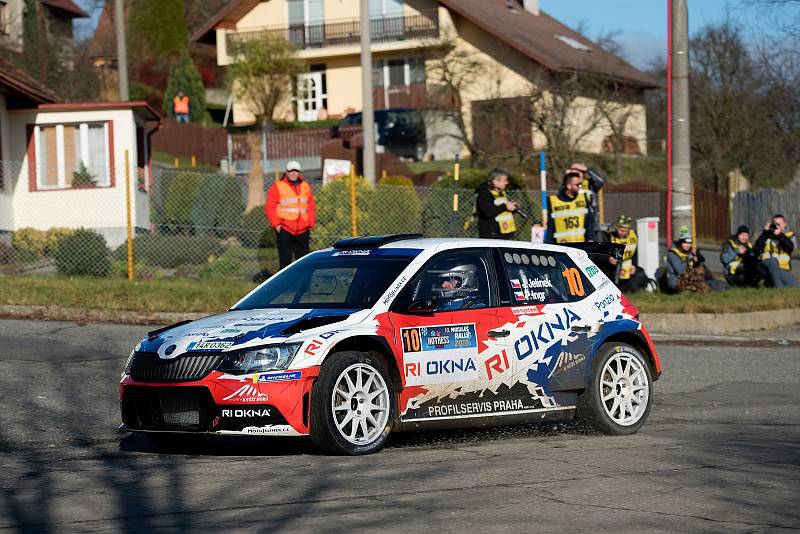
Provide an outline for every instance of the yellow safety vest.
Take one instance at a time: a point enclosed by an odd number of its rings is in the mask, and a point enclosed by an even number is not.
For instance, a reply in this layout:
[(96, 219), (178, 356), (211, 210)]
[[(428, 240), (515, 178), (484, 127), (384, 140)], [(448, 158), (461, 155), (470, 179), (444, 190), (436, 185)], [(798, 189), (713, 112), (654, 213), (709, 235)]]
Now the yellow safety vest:
[(589, 203), (588, 196), (584, 193), (579, 193), (573, 200), (565, 202), (559, 199), (557, 195), (550, 196), (550, 202), (552, 211), (551, 215), (555, 227), (553, 230), (553, 236), (556, 243), (573, 242), (582, 242), (586, 241), (586, 218), (588, 213)]
[(300, 184), (300, 188), (299, 193), (295, 193), (295, 189), (284, 180), (278, 180), (276, 183), (279, 195), (279, 200), (276, 211), (279, 218), (287, 220), (296, 220), (301, 217), (304, 222), (308, 220), (307, 208), (308, 206), (308, 200), (311, 194), (311, 189), (307, 182), (303, 181)]
[(630, 279), (634, 265), (633, 264), (633, 258), (636, 252), (638, 244), (638, 239), (635, 231), (631, 229), (627, 238), (624, 239), (612, 234), (610, 239), (612, 243), (621, 244), (625, 245), (622, 263), (619, 276), (620, 280)]
[[(787, 251), (780, 249), (778, 240), (767, 238), (765, 242), (765, 246), (760, 258), (763, 262), (773, 257), (777, 257), (779, 267), (784, 270), (791, 271), (790, 255)], [(785, 236), (790, 239), (794, 236), (794, 232), (789, 231), (784, 233)]]
[[(499, 225), (500, 234), (509, 234), (516, 231), (515, 221), (512, 213), (508, 211), (504, 211), (493, 218)], [(494, 205), (496, 206), (505, 205), (508, 201), (504, 191), (494, 190), (496, 189), (489, 189), (494, 199)]]
[[(735, 274), (735, 273), (741, 265), (743, 260), (743, 255), (738, 254), (731, 262), (728, 266), (728, 270), (729, 274)], [(749, 249), (752, 249), (752, 246), (749, 242), (743, 245), (736, 240), (731, 239), (727, 242), (732, 248), (734, 250), (738, 250), (738, 246), (744, 246)]]
[(683, 261), (687, 262), (687, 269), (693, 268), (694, 262), (693, 256), (691, 252), (685, 253), (677, 247), (672, 247), (671, 250), (674, 253)]

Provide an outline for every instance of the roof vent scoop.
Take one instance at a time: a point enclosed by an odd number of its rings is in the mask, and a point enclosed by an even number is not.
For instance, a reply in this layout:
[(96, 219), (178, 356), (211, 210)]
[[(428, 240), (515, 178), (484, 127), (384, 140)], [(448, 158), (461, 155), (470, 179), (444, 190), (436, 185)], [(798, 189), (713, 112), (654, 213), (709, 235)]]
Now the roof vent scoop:
[(540, 14), (539, 4), (539, 0), (522, 0), (523, 6), (525, 10), (537, 16)]

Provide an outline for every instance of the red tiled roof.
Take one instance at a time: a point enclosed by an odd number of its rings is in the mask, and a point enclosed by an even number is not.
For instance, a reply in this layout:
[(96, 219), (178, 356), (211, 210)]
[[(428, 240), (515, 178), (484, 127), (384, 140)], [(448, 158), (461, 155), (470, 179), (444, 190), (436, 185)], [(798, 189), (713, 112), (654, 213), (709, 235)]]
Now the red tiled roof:
[(260, 3), (260, 0), (233, 0), (220, 10), (195, 32), (190, 37), (191, 42), (199, 42), (209, 44), (215, 44), (216, 38), (215, 28), (225, 28), (230, 29), (235, 28), (236, 22), (253, 9)]
[(79, 18), (90, 16), (71, 0), (42, 0), (43, 4), (54, 9), (57, 9), (66, 13), (73, 18)]
[(4, 88), (13, 94), (18, 95), (30, 100), (36, 104), (61, 102), (61, 98), (51, 89), (31, 76), (26, 72), (12, 63), (5, 59), (0, 58), (0, 87)]
[(38, 108), (44, 111), (69, 111), (92, 110), (117, 109), (141, 109), (148, 115), (148, 119), (155, 120), (160, 120), (163, 115), (145, 101), (126, 101), (124, 102), (98, 102), (76, 103), (59, 103), (41, 104)]
[(654, 78), (629, 64), (543, 12), (537, 16), (521, 8), (511, 10), (507, 0), (438, 0), (441, 4), (483, 30), (491, 34), (508, 45), (551, 70), (560, 71), (587, 71), (646, 88), (659, 87)]

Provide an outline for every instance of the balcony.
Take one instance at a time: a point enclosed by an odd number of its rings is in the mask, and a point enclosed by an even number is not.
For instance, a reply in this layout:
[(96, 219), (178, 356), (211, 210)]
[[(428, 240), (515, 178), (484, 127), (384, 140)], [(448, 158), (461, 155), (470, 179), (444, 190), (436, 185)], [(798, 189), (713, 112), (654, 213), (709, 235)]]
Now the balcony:
[[(262, 39), (269, 35), (279, 36), (291, 42), (300, 50), (353, 46), (360, 46), (360, 18), (332, 20), (324, 23), (292, 26), (268, 27), (262, 30), (227, 33), (227, 46), (229, 51), (235, 50), (237, 43)], [(435, 11), (430, 13), (376, 18), (371, 20), (371, 44), (427, 39), (437, 39), (439, 35), (439, 26), (438, 13)]]

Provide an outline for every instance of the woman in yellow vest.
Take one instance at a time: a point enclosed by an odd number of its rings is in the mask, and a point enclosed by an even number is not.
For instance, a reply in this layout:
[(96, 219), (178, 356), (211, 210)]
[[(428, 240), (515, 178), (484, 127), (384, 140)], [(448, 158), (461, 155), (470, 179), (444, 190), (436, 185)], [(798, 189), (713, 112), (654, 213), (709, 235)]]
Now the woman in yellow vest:
[(476, 212), (478, 219), (479, 238), (514, 239), (516, 228), (513, 214), (518, 211), (517, 203), (508, 199), (506, 195), (506, 189), (509, 182), (508, 172), (502, 169), (494, 169), (490, 174), (487, 181), (479, 185), (476, 189)]
[(595, 229), (594, 214), (591, 209), (590, 200), (581, 187), (582, 177), (579, 172), (571, 170), (565, 174), (562, 185), (557, 195), (552, 195), (548, 198), (547, 205), (548, 217), (545, 242), (550, 243), (563, 243), (593, 241), (595, 237)]
[(788, 287), (800, 287), (800, 284), (791, 272), (791, 254), (796, 245), (795, 233), (788, 230), (785, 217), (781, 214), (776, 214), (766, 226), (762, 234), (756, 241), (754, 248), (755, 253), (759, 255), (768, 273), (768, 280), (775, 288)]
[(720, 260), (723, 266), (723, 270), (726, 281), (733, 286), (745, 286), (756, 287), (762, 277), (762, 271), (763, 267), (757, 256), (753, 251), (753, 246), (749, 241), (751, 232), (747, 226), (741, 225), (728, 241), (722, 245)]

